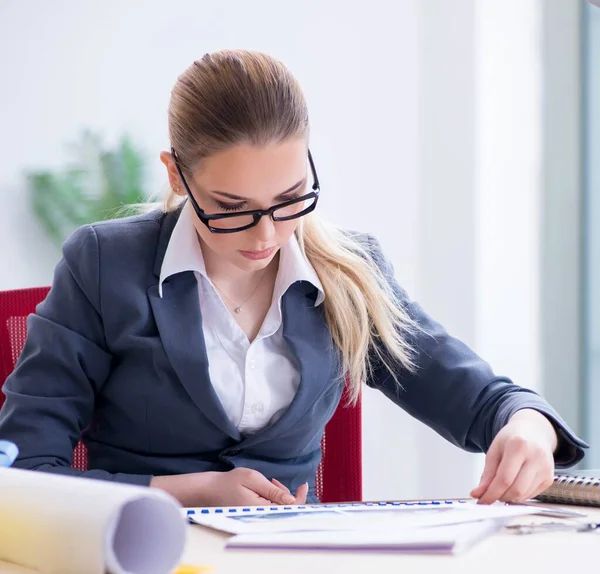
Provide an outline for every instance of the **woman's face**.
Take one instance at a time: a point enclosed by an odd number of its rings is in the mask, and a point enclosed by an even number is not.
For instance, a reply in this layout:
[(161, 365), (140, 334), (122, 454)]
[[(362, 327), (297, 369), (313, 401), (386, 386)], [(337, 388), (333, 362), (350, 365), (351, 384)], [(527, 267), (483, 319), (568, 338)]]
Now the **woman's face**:
[[(229, 148), (202, 160), (201, 164), (186, 181), (200, 208), (207, 214), (227, 214), (256, 209), (266, 209), (310, 192), (311, 181), (307, 184), (307, 143), (303, 137), (260, 147), (244, 144)], [(212, 232), (194, 213), (194, 222), (205, 254), (222, 264), (228, 263), (243, 271), (257, 271), (268, 266), (276, 255), (280, 247), (288, 241), (299, 223), (299, 219), (274, 222), (270, 216), (263, 216), (257, 225), (243, 231), (221, 234)], [(172, 187), (182, 194), (186, 193), (176, 170), (170, 154), (163, 154), (162, 158), (168, 169)]]

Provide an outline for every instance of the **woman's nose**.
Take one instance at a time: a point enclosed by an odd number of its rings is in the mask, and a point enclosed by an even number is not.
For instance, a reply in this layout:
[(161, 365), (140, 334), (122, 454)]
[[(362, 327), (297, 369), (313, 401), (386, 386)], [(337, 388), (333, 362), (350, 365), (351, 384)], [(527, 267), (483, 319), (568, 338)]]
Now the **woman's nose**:
[(270, 216), (262, 216), (257, 225), (252, 228), (255, 238), (263, 243), (267, 243), (275, 234), (275, 223)]

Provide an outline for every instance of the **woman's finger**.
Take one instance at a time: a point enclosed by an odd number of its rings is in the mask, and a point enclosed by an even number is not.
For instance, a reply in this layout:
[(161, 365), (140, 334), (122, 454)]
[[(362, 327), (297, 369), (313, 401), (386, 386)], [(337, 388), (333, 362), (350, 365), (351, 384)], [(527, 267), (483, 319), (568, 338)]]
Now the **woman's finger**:
[(525, 461), (525, 454), (519, 442), (511, 446), (509, 442), (503, 450), (502, 456), (494, 477), (486, 491), (481, 495), (478, 502), (481, 504), (492, 504), (498, 500), (510, 489), (519, 473)]
[(308, 483), (305, 483), (299, 487), (296, 491), (296, 495), (295, 496), (296, 500), (296, 504), (305, 504), (307, 499), (308, 489)]
[(271, 482), (266, 478), (258, 473), (251, 473), (243, 485), (268, 501), (267, 503), (282, 504), (295, 504), (295, 499), (287, 489), (283, 489), (279, 486)]
[(278, 479), (273, 478), (271, 482), (276, 486), (280, 488), (289, 494), (291, 494), (291, 492), (284, 484), (277, 480)]
[(555, 470), (554, 459), (553, 455), (547, 452), (542, 452), (538, 458), (537, 462), (536, 460), (538, 470), (537, 477), (530, 489), (526, 494), (526, 498), (533, 498), (551, 486), (554, 482)]
[(552, 473), (551, 477), (544, 477), (544, 479), (537, 483), (530, 493), (528, 494), (527, 499), (535, 498), (535, 497), (543, 492), (551, 486), (554, 482), (554, 473)]
[(246, 486), (243, 486), (243, 495), (242, 499), (235, 500), (235, 502), (231, 505), (238, 506), (254, 506), (269, 505), (273, 503), (271, 501), (259, 495), (250, 488)]
[(485, 457), (485, 466), (478, 486), (473, 489), (470, 494), (474, 498), (479, 499), (489, 487), (495, 475), (501, 459), (501, 452), (500, 443), (493, 442)]
[(540, 469), (538, 464), (532, 460), (527, 460), (523, 465), (515, 479), (510, 487), (500, 498), (503, 502), (513, 502), (522, 501), (526, 499), (532, 491), (535, 485), (539, 483), (540, 477)]

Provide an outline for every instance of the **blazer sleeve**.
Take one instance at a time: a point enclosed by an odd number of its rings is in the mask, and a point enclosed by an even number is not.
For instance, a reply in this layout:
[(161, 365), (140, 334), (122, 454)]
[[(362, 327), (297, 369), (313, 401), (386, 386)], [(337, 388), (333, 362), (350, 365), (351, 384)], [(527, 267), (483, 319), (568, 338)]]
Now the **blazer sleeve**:
[(397, 299), (418, 327), (407, 336), (414, 350), (415, 373), (409, 373), (404, 369), (393, 375), (381, 362), (377, 363), (367, 384), (379, 390), (413, 416), (462, 449), (473, 452), (486, 452), (495, 436), (516, 411), (523, 409), (534, 409), (545, 415), (553, 425), (558, 434), (558, 445), (554, 455), (556, 468), (570, 467), (581, 460), (588, 445), (575, 435), (558, 413), (540, 395), (529, 389), (518, 386), (506, 377), (495, 375), (490, 366), (461, 341), (451, 335), (415, 302), (409, 299), (408, 295), (396, 282), (391, 264), (386, 260), (376, 239), (369, 237), (367, 241), (373, 261), (382, 271)]
[(78, 471), (71, 468), (73, 449), (79, 440), (81, 431), (89, 424), (93, 413), (95, 397), (110, 373), (112, 357), (106, 346), (103, 327), (99, 286), (99, 247), (95, 231), (92, 226), (84, 226), (73, 233), (63, 246), (63, 257), (56, 268), (52, 287), (47, 297), (27, 319), (28, 334), (26, 342), (15, 369), (2, 387), (7, 398), (0, 412), (0, 437), (15, 442), (20, 450), (14, 466), (20, 468), (149, 486), (151, 475), (114, 474), (101, 470)]

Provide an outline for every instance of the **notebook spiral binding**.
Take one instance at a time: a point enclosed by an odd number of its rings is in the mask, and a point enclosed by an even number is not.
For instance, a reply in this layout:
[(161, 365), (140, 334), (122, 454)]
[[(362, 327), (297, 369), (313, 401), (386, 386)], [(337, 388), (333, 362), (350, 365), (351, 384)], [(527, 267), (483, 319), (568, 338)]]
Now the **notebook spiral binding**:
[(600, 478), (596, 477), (577, 476), (569, 475), (557, 475), (554, 479), (554, 484), (535, 498), (543, 502), (589, 506), (600, 506)]

